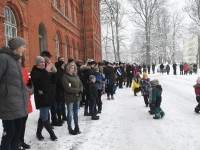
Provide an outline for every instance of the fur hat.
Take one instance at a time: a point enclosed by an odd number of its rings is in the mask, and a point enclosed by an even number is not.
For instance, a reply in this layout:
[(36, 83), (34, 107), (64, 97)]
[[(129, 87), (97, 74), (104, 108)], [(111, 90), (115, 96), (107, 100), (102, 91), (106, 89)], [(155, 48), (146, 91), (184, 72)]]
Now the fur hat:
[(8, 45), (12, 51), (22, 46), (27, 44), (25, 40), (23, 38), (19, 37), (13, 37), (15, 38), (11, 38), (8, 42)]
[(97, 78), (93, 75), (90, 75), (89, 78), (91, 81), (93, 78)]
[(91, 59), (88, 61), (88, 65), (98, 64), (97, 63), (95, 60)]
[(198, 77), (197, 81), (196, 79), (197, 84), (200, 84), (200, 77)]
[(147, 79), (148, 78), (148, 74), (145, 72), (143, 72), (143, 78)]
[(151, 81), (150, 82), (152, 86), (154, 86), (159, 85), (159, 80), (155, 79)]
[(41, 56), (36, 56), (35, 61), (36, 65), (38, 65), (41, 61), (45, 61), (45, 59)]
[(41, 54), (41, 56), (45, 56), (51, 58), (53, 56), (49, 53), (51, 52), (45, 51), (44, 50)]
[(105, 66), (107, 66), (111, 63), (107, 61), (106, 61), (105, 64)]

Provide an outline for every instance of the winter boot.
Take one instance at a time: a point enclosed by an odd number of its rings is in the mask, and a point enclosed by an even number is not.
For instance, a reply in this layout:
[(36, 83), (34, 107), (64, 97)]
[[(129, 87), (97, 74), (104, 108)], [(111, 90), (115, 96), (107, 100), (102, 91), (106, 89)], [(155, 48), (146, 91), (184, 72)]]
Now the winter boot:
[(109, 96), (108, 95), (107, 100), (111, 100)]
[(91, 119), (94, 120), (99, 120), (99, 116), (96, 115), (96, 113), (93, 113)]
[(38, 120), (38, 125), (37, 129), (36, 136), (38, 139), (39, 140), (41, 141), (45, 139), (44, 138), (42, 135), (43, 123), (41, 119)]
[(194, 111), (197, 113), (199, 113), (200, 110), (198, 106), (196, 106)]
[(24, 149), (30, 149), (31, 148), (30, 145), (29, 145), (24, 142), (20, 142), (20, 146)]
[(136, 92), (134, 90), (134, 96), (137, 96)]
[(69, 130), (69, 134), (73, 135), (77, 135), (77, 132), (75, 131), (71, 128), (67, 129)]
[(79, 128), (80, 127), (76, 127), (75, 126), (74, 131), (78, 133), (76, 134), (81, 134), (81, 132)]
[(51, 125), (49, 121), (43, 121), (43, 124), (47, 131), (49, 132), (51, 140), (54, 141), (58, 139), (55, 134), (53, 130), (52, 129)]
[(62, 126), (62, 122), (61, 124), (56, 118), (56, 120), (52, 120), (52, 121), (51, 125), (54, 126)]
[(163, 111), (161, 112), (160, 113), (162, 119), (165, 115), (165, 114)]
[(91, 116), (91, 114), (90, 112), (89, 114), (87, 109), (85, 109), (84, 114), (84, 116)]
[(160, 119), (160, 116), (156, 114), (155, 115), (153, 118), (154, 119)]
[(61, 119), (61, 110), (59, 110), (61, 109), (57, 110), (58, 122), (62, 124), (64, 123), (64, 120)]
[(112, 94), (111, 99), (114, 100), (114, 96)]
[(62, 119), (63, 121), (67, 121), (66, 110), (67, 109), (63, 109), (61, 110), (62, 112)]

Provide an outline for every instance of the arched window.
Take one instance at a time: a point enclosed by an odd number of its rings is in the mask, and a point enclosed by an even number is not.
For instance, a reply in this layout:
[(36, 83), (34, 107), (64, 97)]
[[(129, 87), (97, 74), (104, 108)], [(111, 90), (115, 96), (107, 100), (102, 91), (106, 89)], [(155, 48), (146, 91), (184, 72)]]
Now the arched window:
[(55, 37), (56, 39), (56, 57), (58, 58), (60, 55), (60, 43), (59, 38), (57, 33)]
[(8, 44), (8, 40), (13, 37), (16, 37), (17, 35), (17, 26), (16, 19), (11, 9), (7, 6), (5, 6), (4, 11), (5, 22), (4, 25), (5, 43), (7, 47)]
[(38, 33), (39, 31), (39, 44), (40, 52), (45, 51), (47, 51), (47, 40), (46, 29), (43, 23), (40, 23)]

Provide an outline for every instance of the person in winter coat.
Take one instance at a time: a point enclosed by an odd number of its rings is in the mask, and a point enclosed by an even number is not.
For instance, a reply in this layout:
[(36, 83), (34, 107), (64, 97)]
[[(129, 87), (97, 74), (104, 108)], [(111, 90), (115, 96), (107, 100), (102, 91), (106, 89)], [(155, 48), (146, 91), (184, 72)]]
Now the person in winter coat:
[(147, 65), (148, 73), (149, 75), (150, 73), (150, 64)]
[[(30, 96), (30, 94), (32, 90), (33, 86), (32, 87), (32, 82), (28, 75), (28, 72), (25, 67), (25, 57), (24, 54), (21, 58), (21, 62), (22, 70), (24, 81), (28, 89), (28, 110), (30, 114), (32, 111), (32, 106)], [(26, 123), (28, 118), (28, 114), (27, 116), (23, 117), (22, 122), (22, 128), (20, 136), (20, 147), (24, 148), (25, 149), (30, 149), (30, 145), (26, 144), (24, 140), (25, 131), (26, 127)]]
[(183, 66), (184, 74), (185, 75), (187, 75), (188, 70), (188, 66), (186, 62), (185, 62)]
[(95, 108), (96, 102), (97, 104), (99, 100), (98, 99), (98, 90), (95, 84), (96, 80), (95, 76), (94, 75), (90, 75), (89, 77), (90, 81), (88, 85), (87, 84), (87, 89), (88, 89), (86, 94), (89, 98), (90, 102), (89, 100), (90, 110), (90, 112), (92, 117), (90, 118), (93, 120), (99, 120), (99, 116), (97, 116), (97, 111), (96, 113)]
[(133, 66), (132, 66), (129, 64), (128, 63), (126, 68), (127, 76), (127, 82), (126, 87), (131, 87), (133, 78), (134, 76), (134, 70)]
[(110, 62), (105, 62), (105, 64), (104, 71), (103, 71), (105, 75), (106, 81), (106, 85), (107, 99), (108, 100), (114, 99), (113, 93), (113, 89), (115, 82), (115, 76), (114, 69), (111, 65)]
[(197, 73), (197, 64), (193, 64), (193, 71), (196, 75)]
[(183, 75), (183, 65), (184, 64), (180, 63), (180, 75)]
[[(65, 72), (63, 76), (62, 77), (62, 84), (64, 88), (64, 96), (67, 107), (67, 122), (69, 133), (69, 134), (74, 135), (79, 134), (81, 133), (79, 128), (78, 117), (78, 111), (80, 102), (82, 97), (81, 94), (83, 91), (83, 87), (82, 83), (77, 74), (77, 70), (76, 66), (74, 62), (68, 62), (65, 66)], [(72, 123), (72, 118), (73, 116), (75, 127), (73, 130), (72, 128), (71, 121)]]
[(164, 65), (162, 63), (160, 66), (160, 73), (164, 74), (163, 73)]
[(169, 75), (170, 69), (169, 63), (168, 65), (167, 63), (166, 68), (167, 75)]
[(99, 68), (97, 67), (95, 67), (94, 70), (93, 76), (94, 75), (96, 79), (96, 81), (100, 81), (96, 83), (95, 84), (97, 88), (98, 94), (98, 99), (97, 104), (98, 108), (97, 112), (100, 113), (101, 113), (102, 109), (102, 99), (101, 101), (102, 90), (104, 87), (105, 82), (105, 78), (103, 77), (102, 73), (99, 72)]
[(197, 113), (199, 113), (200, 109), (200, 77), (198, 77), (198, 78), (195, 85), (193, 86), (195, 91), (196, 96), (196, 100), (198, 104), (195, 108), (194, 111)]
[(120, 63), (120, 67), (117, 69), (119, 84), (119, 88), (123, 88), (123, 82), (125, 74), (123, 64), (124, 63)]
[(151, 81), (152, 87), (152, 100), (151, 105), (155, 107), (154, 111), (155, 115), (153, 118), (156, 119), (163, 118), (165, 114), (163, 110), (161, 109), (160, 104), (161, 106), (162, 96), (162, 86), (160, 85), (158, 80), (156, 79), (155, 79)]
[(1, 142), (1, 150), (15, 150), (19, 149), (20, 137), (23, 117), (27, 116), (28, 114), (28, 90), (24, 81), (20, 62), (20, 58), (24, 53), (26, 50), (26, 42), (23, 38), (19, 37), (14, 37), (16, 38), (11, 38), (8, 42), (8, 47), (4, 47), (0, 48), (0, 62), (1, 60), (0, 67), (0, 119), (2, 120), (3, 132)]
[(155, 72), (155, 65), (156, 64), (152, 63), (152, 69), (153, 75)]
[[(62, 125), (58, 120), (57, 116), (57, 112), (56, 108), (57, 109), (56, 107), (57, 105), (55, 97), (54, 96), (55, 101), (54, 99), (54, 104), (52, 105), (50, 109), (51, 111), (50, 110), (51, 114), (51, 121), (52, 119), (51, 125), (54, 126), (62, 126)], [(41, 54), (41, 55), (45, 60), (45, 67), (53, 68), (51, 69), (56, 71), (55, 72), (57, 71), (56, 67), (54, 66), (58, 64), (55, 63), (55, 65), (52, 63), (51, 58), (52, 56), (50, 52), (46, 51), (42, 51)], [(56, 87), (56, 81), (53, 85), (52, 83), (52, 86)], [(62, 57), (58, 58), (62, 60)]]
[(80, 68), (82, 72), (82, 81), (81, 79), (83, 86), (83, 95), (84, 93), (86, 98), (83, 99), (85, 99), (85, 103), (84, 116), (90, 116), (92, 115), (88, 112), (89, 104), (89, 99), (86, 95), (86, 90), (87, 90), (86, 88), (89, 82), (89, 76), (93, 74), (93, 70), (94, 66), (98, 63), (96, 61), (92, 59), (88, 59), (85, 64), (85, 65), (80, 66)]
[(177, 73), (176, 72), (177, 66), (176, 62), (174, 62), (172, 68), (173, 66), (173, 74), (176, 75)]
[(143, 78), (140, 80), (141, 92), (143, 96), (146, 107), (148, 107), (149, 102), (148, 104), (149, 95), (150, 91), (149, 92), (150, 88), (150, 85), (151, 87), (150, 82), (148, 78), (148, 74), (145, 72), (143, 72)]
[(140, 81), (141, 79), (139, 71), (138, 74), (137, 72), (134, 78), (132, 89), (132, 91), (133, 91), (135, 96), (137, 96), (137, 93), (141, 91)]
[(41, 141), (45, 139), (44, 138), (42, 135), (42, 130), (44, 126), (49, 133), (52, 141), (58, 140), (55, 134), (49, 121), (49, 111), (51, 106), (54, 105), (55, 101), (55, 88), (54, 84), (56, 83), (56, 70), (55, 70), (50, 66), (46, 66), (45, 68), (45, 60), (43, 57), (39, 56), (38, 55), (35, 59), (35, 65), (32, 69), (31, 74), (31, 79), (33, 83), (34, 87), (34, 97), (36, 109), (39, 109), (40, 113), (39, 116), (37, 129), (36, 134), (37, 138)]
[(192, 75), (193, 69), (193, 65), (191, 63), (189, 66), (189, 74)]
[(57, 62), (56, 63), (57, 72), (56, 75), (56, 94), (57, 114), (58, 120), (60, 124), (63, 124), (63, 121), (67, 121), (66, 113), (65, 108), (64, 92), (64, 89), (62, 85), (62, 77), (65, 71), (64, 70), (65, 62), (63, 61), (59, 61)]

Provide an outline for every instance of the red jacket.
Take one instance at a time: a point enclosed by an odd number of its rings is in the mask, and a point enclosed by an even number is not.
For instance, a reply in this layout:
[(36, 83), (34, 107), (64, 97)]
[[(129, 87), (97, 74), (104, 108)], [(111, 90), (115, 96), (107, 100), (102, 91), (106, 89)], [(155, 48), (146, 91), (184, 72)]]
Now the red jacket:
[[(27, 70), (25, 69), (27, 68), (22, 67), (23, 76), (25, 84), (27, 85), (29, 79)], [(28, 109), (30, 114), (32, 111), (32, 106), (30, 98), (30, 93), (28, 93)]]
[(183, 66), (183, 70), (186, 71), (188, 71), (188, 65), (184, 64)]
[(195, 86), (194, 84), (195, 92), (196, 96), (200, 96), (200, 84), (196, 84)]

